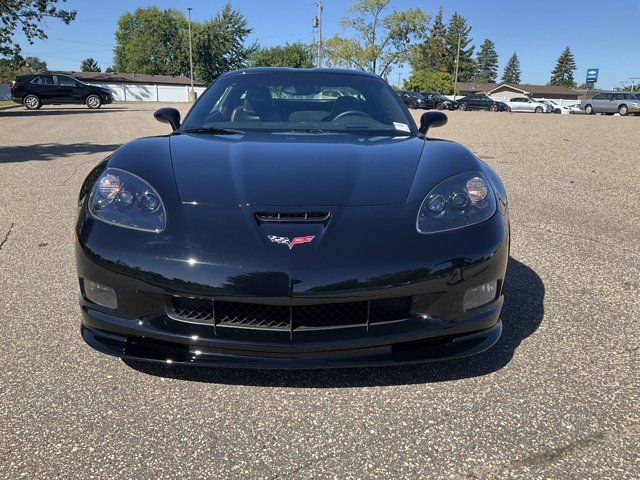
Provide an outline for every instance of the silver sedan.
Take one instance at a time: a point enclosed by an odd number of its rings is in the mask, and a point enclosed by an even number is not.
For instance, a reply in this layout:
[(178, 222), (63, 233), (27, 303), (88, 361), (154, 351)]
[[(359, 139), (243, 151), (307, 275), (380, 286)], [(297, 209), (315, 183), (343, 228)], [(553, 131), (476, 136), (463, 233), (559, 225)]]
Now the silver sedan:
[(507, 103), (511, 108), (511, 112), (520, 112), (543, 113), (549, 113), (553, 112), (553, 108), (547, 104), (539, 102), (533, 99), (526, 97), (516, 97), (510, 99)]
[(580, 105), (580, 108), (590, 115), (597, 113), (611, 114), (618, 113), (623, 116), (630, 114), (636, 114), (640, 113), (640, 98), (631, 93), (621, 92), (610, 92), (608, 93), (601, 93), (588, 100), (583, 100)]

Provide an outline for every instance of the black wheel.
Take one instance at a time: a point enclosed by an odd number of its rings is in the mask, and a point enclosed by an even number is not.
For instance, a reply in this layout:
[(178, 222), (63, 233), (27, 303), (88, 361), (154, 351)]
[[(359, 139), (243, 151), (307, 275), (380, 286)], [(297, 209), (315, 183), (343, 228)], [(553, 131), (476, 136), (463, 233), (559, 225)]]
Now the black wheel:
[(621, 104), (618, 109), (618, 113), (622, 116), (627, 116), (629, 112), (628, 110), (628, 106), (624, 104)]
[(591, 104), (589, 104), (585, 106), (585, 112), (587, 115), (591, 115), (595, 114), (595, 112)]
[(561, 112), (562, 114), (561, 109), (558, 108), (554, 110), (555, 115), (556, 114), (561, 114)]
[(440, 110), (444, 110), (445, 108), (445, 106), (443, 102), (438, 102), (436, 106), (437, 109)]
[(535, 109), (535, 113), (543, 113), (543, 108), (541, 107), (536, 107)]
[(23, 103), (26, 108), (30, 110), (35, 110), (41, 108), (42, 104), (41, 101), (38, 96), (31, 94), (29, 95), (28, 95), (23, 99)]
[(85, 102), (88, 108), (93, 109), (97, 109), (101, 107), (102, 103), (102, 102), (101, 98), (97, 95), (92, 94), (87, 97)]
[(489, 107), (489, 111), (494, 112), (498, 111), (498, 106), (496, 105), (492, 105)]
[(467, 104), (461, 104), (459, 108), (460, 108), (460, 110), (466, 111), (468, 109)]

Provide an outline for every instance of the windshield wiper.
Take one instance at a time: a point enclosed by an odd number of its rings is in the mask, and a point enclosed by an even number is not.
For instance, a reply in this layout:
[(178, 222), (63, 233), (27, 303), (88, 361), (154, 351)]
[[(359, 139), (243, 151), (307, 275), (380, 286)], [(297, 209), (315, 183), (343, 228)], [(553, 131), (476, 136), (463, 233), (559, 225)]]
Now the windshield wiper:
[(242, 134), (246, 132), (238, 130), (222, 128), (208, 127), (204, 127), (202, 128), (194, 128), (185, 130), (184, 133), (193, 133), (214, 134), (225, 135), (238, 134)]

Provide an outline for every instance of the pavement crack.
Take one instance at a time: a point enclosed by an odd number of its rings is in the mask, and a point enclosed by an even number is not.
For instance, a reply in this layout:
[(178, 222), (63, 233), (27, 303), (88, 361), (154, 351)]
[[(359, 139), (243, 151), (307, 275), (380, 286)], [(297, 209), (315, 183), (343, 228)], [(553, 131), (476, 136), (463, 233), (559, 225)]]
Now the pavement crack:
[(1, 250), (8, 240), (11, 233), (15, 225), (16, 224), (12, 222), (4, 237), (4, 238), (0, 243), (0, 250)]

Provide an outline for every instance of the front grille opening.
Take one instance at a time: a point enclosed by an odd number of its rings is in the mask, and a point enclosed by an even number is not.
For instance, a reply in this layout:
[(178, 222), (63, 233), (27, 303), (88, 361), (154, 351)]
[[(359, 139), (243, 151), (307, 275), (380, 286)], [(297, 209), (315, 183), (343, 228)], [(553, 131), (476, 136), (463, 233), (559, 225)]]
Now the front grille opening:
[(257, 328), (290, 329), (290, 307), (288, 306), (259, 304), (215, 301), (215, 309), (216, 325), (227, 326), (235, 326), (249, 328)]
[(173, 297), (172, 304), (173, 315), (179, 319), (194, 322), (209, 323), (213, 324), (213, 303), (211, 300), (185, 297)]
[(367, 317), (368, 301), (360, 302), (348, 302), (342, 303), (320, 304), (297, 306), (293, 308), (293, 322), (294, 328), (321, 328), (358, 325), (366, 325), (367, 321)]
[(321, 329), (384, 323), (407, 319), (413, 317), (411, 296), (378, 300), (290, 306), (233, 302), (176, 296), (172, 297), (169, 315), (173, 318), (183, 321), (221, 326), (255, 329), (284, 329), (288, 330), (305, 329)]
[(331, 213), (327, 211), (325, 212), (260, 212), (256, 213), (256, 219), (261, 222), (270, 223), (282, 223), (286, 222), (293, 223), (308, 223), (323, 222), (329, 219)]

